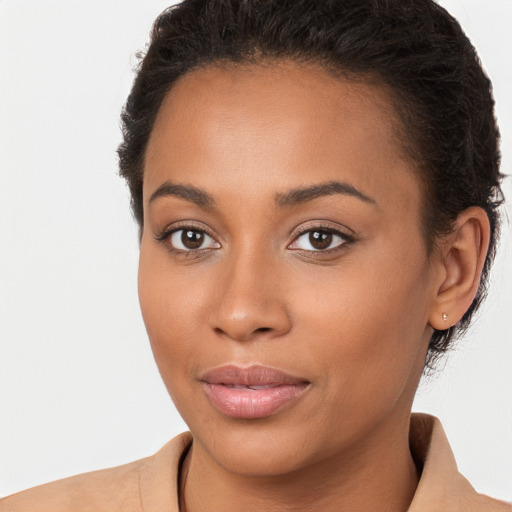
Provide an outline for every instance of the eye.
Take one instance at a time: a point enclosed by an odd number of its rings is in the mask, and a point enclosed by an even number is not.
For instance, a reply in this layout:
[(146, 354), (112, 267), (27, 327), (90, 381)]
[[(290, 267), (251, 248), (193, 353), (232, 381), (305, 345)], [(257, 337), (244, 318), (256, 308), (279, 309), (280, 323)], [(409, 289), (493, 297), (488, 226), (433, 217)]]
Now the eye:
[(289, 248), (297, 250), (313, 251), (317, 252), (322, 251), (327, 251), (338, 248), (351, 241), (350, 237), (340, 232), (333, 229), (321, 228), (315, 228), (303, 232), (290, 244)]
[(220, 244), (203, 230), (193, 227), (185, 227), (173, 230), (170, 232), (159, 237), (160, 241), (165, 241), (171, 250), (178, 252), (187, 252), (198, 251), (206, 249), (213, 249), (220, 248)]

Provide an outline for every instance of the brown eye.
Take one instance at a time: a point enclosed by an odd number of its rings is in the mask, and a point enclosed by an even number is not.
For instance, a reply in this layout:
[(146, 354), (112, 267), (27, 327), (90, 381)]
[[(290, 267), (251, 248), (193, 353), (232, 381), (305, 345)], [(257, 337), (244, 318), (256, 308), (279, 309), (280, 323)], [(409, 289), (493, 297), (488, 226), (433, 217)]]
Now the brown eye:
[(196, 231), (186, 230), (182, 230), (181, 240), (182, 244), (188, 249), (196, 249), (200, 248), (204, 240), (204, 234)]
[(183, 229), (179, 229), (175, 231), (170, 235), (169, 240), (170, 244), (174, 250), (186, 252), (190, 251), (206, 249), (218, 248), (221, 246), (215, 240), (202, 230), (189, 228), (185, 228)]
[(298, 250), (296, 249), (314, 252), (326, 251), (340, 247), (346, 243), (351, 241), (351, 237), (345, 235), (339, 231), (327, 229), (310, 229), (299, 235), (289, 247), (291, 249)]
[(324, 231), (311, 231), (309, 234), (309, 241), (312, 247), (318, 250), (322, 250), (326, 249), (331, 245), (333, 237), (332, 233)]

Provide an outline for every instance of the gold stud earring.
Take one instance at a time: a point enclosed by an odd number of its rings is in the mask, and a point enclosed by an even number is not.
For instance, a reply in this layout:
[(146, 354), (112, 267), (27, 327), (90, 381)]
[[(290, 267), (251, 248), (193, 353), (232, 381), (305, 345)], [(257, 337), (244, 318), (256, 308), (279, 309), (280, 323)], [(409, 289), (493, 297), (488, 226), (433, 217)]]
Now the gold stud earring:
[(447, 322), (448, 319), (448, 315), (445, 313), (443, 313), (442, 316), (442, 320), (445, 322)]

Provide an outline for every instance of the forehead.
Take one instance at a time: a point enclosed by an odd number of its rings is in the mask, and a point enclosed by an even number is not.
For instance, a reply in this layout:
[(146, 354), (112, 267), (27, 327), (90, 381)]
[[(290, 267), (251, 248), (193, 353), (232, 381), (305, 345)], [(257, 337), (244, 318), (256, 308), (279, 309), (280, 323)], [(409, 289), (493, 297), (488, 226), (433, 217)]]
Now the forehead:
[(166, 96), (156, 120), (147, 150), (144, 183), (145, 197), (165, 180), (184, 182), (199, 180), (203, 186), (214, 190), (231, 179), (241, 192), (245, 185), (273, 193), (275, 189), (321, 181), (344, 179), (364, 190), (370, 191), (402, 185), (404, 180), (416, 180), (410, 171), (412, 167), (404, 157), (399, 136), (400, 126), (387, 93), (383, 87), (365, 82), (335, 77), (322, 69), (289, 62), (261, 65), (231, 65), (200, 68), (181, 77)]

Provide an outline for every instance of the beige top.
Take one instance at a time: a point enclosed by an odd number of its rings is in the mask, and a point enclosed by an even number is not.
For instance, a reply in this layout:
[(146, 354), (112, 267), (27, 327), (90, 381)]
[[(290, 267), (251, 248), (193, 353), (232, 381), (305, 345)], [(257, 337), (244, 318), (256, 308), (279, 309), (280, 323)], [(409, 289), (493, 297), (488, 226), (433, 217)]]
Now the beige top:
[[(177, 490), (179, 464), (182, 455), (192, 441), (191, 433), (183, 433), (173, 439), (153, 456), (118, 467), (87, 473), (40, 486), (15, 494), (0, 501), (0, 512), (179, 512)], [(413, 414), (411, 421), (411, 448), (414, 458), (424, 466), (417, 490), (408, 512), (512, 512), (512, 506), (479, 494), (459, 472), (446, 436), (438, 419), (424, 414)]]

